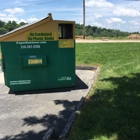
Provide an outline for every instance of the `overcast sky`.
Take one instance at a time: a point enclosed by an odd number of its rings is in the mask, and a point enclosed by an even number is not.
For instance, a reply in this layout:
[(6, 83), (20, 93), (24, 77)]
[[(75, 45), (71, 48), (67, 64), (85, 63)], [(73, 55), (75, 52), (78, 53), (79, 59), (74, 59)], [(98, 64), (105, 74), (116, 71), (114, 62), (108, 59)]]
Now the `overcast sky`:
[[(53, 19), (68, 20), (76, 21), (76, 23), (78, 23), (82, 24), (83, 20), (83, 0), (0, 0), (0, 20), (7, 22), (9, 20), (14, 20), (19, 23), (19, 22), (23, 21), (28, 23), (33, 22), (37, 20), (39, 20), (47, 16), (48, 13), (52, 13), (53, 17)], [(140, 33), (140, 1), (118, 0), (85, 0), (86, 2), (86, 25), (99, 26), (97, 27), (105, 28), (118, 29), (122, 31), (127, 31), (132, 32), (139, 31)]]

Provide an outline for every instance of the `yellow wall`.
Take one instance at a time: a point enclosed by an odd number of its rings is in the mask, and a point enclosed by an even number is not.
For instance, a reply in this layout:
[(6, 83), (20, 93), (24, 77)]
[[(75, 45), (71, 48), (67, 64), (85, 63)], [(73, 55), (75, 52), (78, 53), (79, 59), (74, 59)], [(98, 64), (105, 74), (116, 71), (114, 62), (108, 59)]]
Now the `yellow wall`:
[(11, 41), (9, 40), (13, 41), (11, 40), (20, 41), (26, 41), (26, 37), (28, 33), (39, 33), (44, 32), (42, 33), (47, 32), (57, 32), (57, 27), (55, 22), (51, 21), (51, 22), (46, 23), (48, 24), (45, 23), (40, 26), (38, 26), (34, 28), (27, 30), (22, 33), (18, 35), (14, 36), (11, 37), (10, 40), (8, 38), (8, 41)]
[(26, 35), (31, 32), (57, 32), (57, 27), (56, 22), (50, 21), (51, 22), (46, 22), (40, 25), (33, 27), (35, 26), (27, 27), (25, 28), (20, 31), (20, 30), (16, 32), (11, 34), (9, 37), (9, 38), (4, 39), (3, 41), (26, 41)]
[[(0, 38), (0, 41), (30, 41), (28, 40), (27, 40), (29, 35), (29, 33), (55, 33), (55, 40), (58, 40), (58, 24), (61, 23), (71, 23), (75, 25), (75, 23), (71, 21), (66, 21), (52, 20), (48, 18), (45, 19), (34, 24), (30, 26), (28, 26), (22, 29), (16, 31), (12, 33), (6, 35)], [(73, 28), (73, 33), (74, 35), (73, 35), (75, 39), (75, 28), (74, 30)]]

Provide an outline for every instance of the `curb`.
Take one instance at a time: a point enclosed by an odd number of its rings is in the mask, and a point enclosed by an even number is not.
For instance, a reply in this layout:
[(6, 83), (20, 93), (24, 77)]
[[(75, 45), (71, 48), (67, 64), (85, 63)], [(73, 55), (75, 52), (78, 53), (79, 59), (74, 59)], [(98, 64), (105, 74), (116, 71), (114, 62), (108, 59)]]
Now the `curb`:
[[(91, 90), (92, 86), (93, 86), (95, 81), (100, 69), (98, 68), (100, 67), (85, 66), (76, 66), (76, 69), (79, 70), (96, 70), (94, 76), (92, 80), (90, 81), (88, 90), (85, 94), (80, 100), (77, 106), (76, 107), (75, 111), (73, 111), (69, 118), (67, 123), (62, 131), (62, 132), (59, 137), (58, 139), (61, 140), (66, 140), (66, 138), (68, 134), (75, 119), (80, 109), (83, 104), (85, 99)], [(55, 128), (53, 127), (51, 127), (46, 133), (42, 140), (52, 140), (53, 134), (54, 136)]]
[[(85, 69), (86, 67), (86, 70), (95, 70), (96, 68), (96, 71), (92, 80), (89, 85), (89, 88), (85, 95), (85, 96), (82, 97), (77, 106), (75, 112), (74, 110), (70, 117), (66, 125), (65, 126), (65, 127), (59, 137), (59, 140), (66, 140), (66, 136), (67, 136), (74, 121), (80, 109), (83, 104), (85, 99), (91, 90), (91, 86), (92, 87), (99, 72), (99, 68), (91, 67), (88, 68), (86, 65)], [(77, 68), (79, 68), (85, 70), (83, 65), (81, 68), (81, 66)]]
[(69, 132), (70, 129), (77, 115), (77, 112), (75, 111), (74, 110), (70, 117), (66, 125), (65, 126), (65, 127), (59, 137), (59, 140), (65, 140), (66, 137)]
[(89, 66), (76, 66), (75, 68), (78, 70), (97, 70), (98, 68), (97, 67)]
[(42, 140), (51, 140), (55, 132), (55, 128), (53, 127), (49, 128), (49, 129), (46, 133)]

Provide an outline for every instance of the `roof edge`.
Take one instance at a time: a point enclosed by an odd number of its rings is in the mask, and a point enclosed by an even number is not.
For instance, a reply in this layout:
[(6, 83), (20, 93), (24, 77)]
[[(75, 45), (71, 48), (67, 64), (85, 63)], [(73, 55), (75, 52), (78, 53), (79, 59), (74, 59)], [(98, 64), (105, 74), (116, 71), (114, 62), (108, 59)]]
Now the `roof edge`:
[(34, 22), (27, 24), (24, 25), (9, 32), (5, 34), (1, 35), (0, 36), (0, 41), (7, 39), (5, 38), (9, 38), (9, 37), (12, 33), (17, 32), (27, 27), (29, 27), (36, 24), (37, 23), (38, 23), (46, 19), (48, 19), (48, 21), (52, 21), (53, 20), (52, 15), (52, 13), (48, 13), (48, 16), (42, 19), (35, 22)]

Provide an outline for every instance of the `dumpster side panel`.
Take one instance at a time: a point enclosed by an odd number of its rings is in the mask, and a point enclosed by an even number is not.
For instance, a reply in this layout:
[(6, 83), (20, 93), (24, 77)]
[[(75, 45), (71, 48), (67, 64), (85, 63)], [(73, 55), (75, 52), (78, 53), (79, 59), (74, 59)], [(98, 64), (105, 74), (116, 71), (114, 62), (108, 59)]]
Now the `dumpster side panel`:
[(46, 42), (1, 42), (1, 45), (4, 63), (5, 67), (4, 70), (5, 84), (10, 88), (15, 91), (32, 90), (33, 90), (52, 88), (67, 87), (74, 86), (75, 82), (75, 47), (73, 48), (64, 48), (62, 49), (58, 47), (59, 45), (58, 41), (50, 41)]

